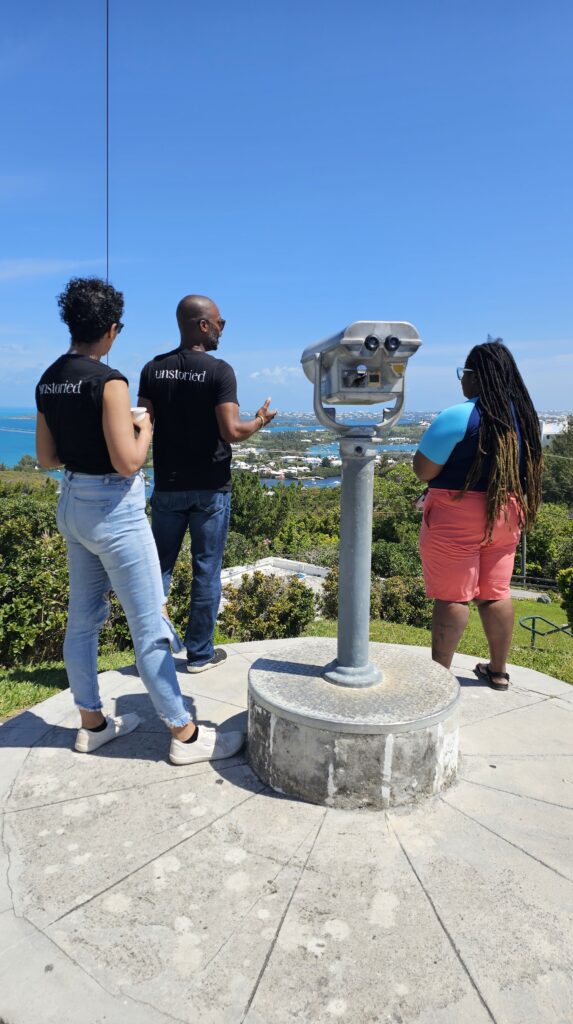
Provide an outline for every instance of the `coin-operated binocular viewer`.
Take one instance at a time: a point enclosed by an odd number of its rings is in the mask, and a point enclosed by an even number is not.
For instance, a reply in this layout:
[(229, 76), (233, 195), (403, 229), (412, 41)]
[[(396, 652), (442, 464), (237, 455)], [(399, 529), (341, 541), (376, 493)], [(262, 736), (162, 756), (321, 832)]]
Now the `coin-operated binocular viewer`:
[[(303, 369), (314, 385), (314, 413), (321, 424), (342, 435), (340, 442), (342, 466), (338, 640), (337, 658), (325, 671), (324, 678), (342, 685), (360, 687), (370, 686), (380, 681), (380, 672), (368, 659), (374, 460), (377, 453), (372, 442), (399, 419), (404, 407), (406, 372), (409, 358), (420, 348), (421, 340), (416, 330), (409, 322), (357, 321), (336, 335), (307, 347), (301, 358)], [(335, 405), (384, 405), (390, 402), (394, 405), (382, 410), (379, 422), (354, 425), (337, 422)]]
[(381, 421), (377, 426), (357, 428), (360, 433), (377, 434), (395, 423), (403, 410), (405, 395), (405, 377), (408, 360), (419, 348), (421, 341), (415, 328), (408, 322), (359, 321), (352, 324), (338, 334), (318, 342), (306, 348), (300, 360), (307, 376), (314, 384), (314, 410), (318, 420), (330, 429), (343, 433), (357, 433), (356, 429), (336, 422), (336, 410), (325, 406), (324, 401), (333, 405), (367, 405), (394, 402), (392, 408), (383, 410)]

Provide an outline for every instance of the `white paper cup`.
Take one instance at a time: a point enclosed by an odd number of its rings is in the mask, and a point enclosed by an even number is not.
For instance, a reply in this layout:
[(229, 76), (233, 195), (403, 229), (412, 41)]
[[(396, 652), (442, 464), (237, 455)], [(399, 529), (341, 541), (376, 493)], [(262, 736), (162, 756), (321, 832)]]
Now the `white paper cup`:
[(142, 420), (148, 410), (144, 407), (131, 407), (131, 413), (133, 422), (136, 423), (141, 420)]

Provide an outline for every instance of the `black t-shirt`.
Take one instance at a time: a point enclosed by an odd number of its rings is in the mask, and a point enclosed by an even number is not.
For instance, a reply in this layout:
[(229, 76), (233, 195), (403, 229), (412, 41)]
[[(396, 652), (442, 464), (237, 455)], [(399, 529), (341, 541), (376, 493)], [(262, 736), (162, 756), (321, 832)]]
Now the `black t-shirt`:
[(238, 403), (235, 373), (228, 363), (201, 351), (178, 348), (170, 352), (157, 356), (143, 367), (140, 380), (139, 395), (153, 403), (154, 415), (153, 458), (156, 489), (160, 491), (178, 491), (199, 489), (228, 491), (231, 487), (231, 446), (220, 437), (215, 408), (224, 403)]
[(110, 380), (128, 381), (119, 371), (81, 354), (69, 353), (58, 358), (43, 374), (36, 388), (36, 405), (39, 412), (43, 413), (56, 444), (56, 450), (66, 469), (87, 474), (100, 475), (116, 472), (109, 457), (102, 424), (103, 395), (104, 385)]

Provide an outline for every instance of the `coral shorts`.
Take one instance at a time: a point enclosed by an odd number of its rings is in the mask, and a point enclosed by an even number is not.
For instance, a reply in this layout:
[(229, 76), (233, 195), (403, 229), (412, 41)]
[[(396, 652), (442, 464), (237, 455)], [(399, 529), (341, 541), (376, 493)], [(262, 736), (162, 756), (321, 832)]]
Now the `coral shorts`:
[(483, 492), (467, 492), (461, 499), (457, 499), (458, 491), (430, 488), (425, 500), (420, 541), (420, 549), (427, 597), (445, 601), (468, 602), (475, 598), (482, 600), (497, 600), (509, 597), (509, 585), (514, 566), (515, 550), (520, 538), (518, 503), (513, 496), (509, 497), (505, 515), (502, 511), (494, 526), (492, 539), (488, 544), (484, 540), (487, 495)]

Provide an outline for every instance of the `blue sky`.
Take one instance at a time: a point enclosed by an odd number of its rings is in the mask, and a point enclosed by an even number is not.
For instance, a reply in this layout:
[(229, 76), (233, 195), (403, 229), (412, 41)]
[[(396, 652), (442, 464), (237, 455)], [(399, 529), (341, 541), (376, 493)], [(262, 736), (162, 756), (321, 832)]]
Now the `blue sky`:
[[(142, 363), (178, 342), (173, 309), (184, 293), (211, 294), (228, 320), (220, 352), (236, 369), (242, 407), (252, 410), (268, 395), (283, 410), (311, 409), (311, 386), (298, 368), (301, 351), (310, 343), (358, 319), (405, 319), (416, 324), (424, 344), (409, 366), (408, 408), (437, 410), (460, 398), (454, 369), (487, 333), (502, 336), (517, 358), (538, 409), (573, 407), (572, 228), (572, 5), (566, 0), (352, 0), (249, 0), (199, 4), (169, 0), (159, 4), (111, 0), (110, 279), (126, 296), (125, 329), (110, 358), (136, 385)], [(0, 76), (4, 153), (0, 177), (0, 355), (0, 405), (29, 405), (39, 372), (68, 345), (58, 317), (55, 296), (71, 274), (105, 274), (104, 191), (104, 1), (82, 5), (65, 0), (51, 6), (33, 1), (6, 9), (0, 46)]]

